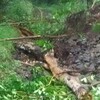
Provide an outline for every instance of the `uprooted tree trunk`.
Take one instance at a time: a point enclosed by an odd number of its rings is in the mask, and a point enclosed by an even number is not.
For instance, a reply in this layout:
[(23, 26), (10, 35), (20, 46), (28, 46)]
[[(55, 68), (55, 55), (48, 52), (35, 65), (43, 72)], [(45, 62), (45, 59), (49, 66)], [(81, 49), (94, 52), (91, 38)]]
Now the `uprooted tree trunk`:
[(92, 97), (91, 96), (88, 92), (86, 88), (81, 84), (78, 78), (72, 75), (69, 75), (66, 70), (66, 74), (62, 69), (59, 68), (57, 62), (56, 58), (52, 55), (48, 54), (46, 54), (45, 57), (45, 59), (47, 63), (49, 68), (55, 77), (60, 80), (67, 84), (73, 91), (77, 96), (79, 100), (91, 100)]
[(53, 55), (48, 53), (45, 55), (42, 54), (41, 49), (37, 48), (39, 49), (36, 48), (38, 47), (33, 45), (29, 43), (27, 44), (16, 44), (16, 48), (20, 50), (28, 55), (30, 55), (36, 57), (36, 60), (39, 60), (43, 62), (45, 64), (43, 64), (45, 68), (50, 70), (55, 78), (56, 78), (61, 81), (62, 81), (72, 89), (72, 90), (77, 96), (79, 100), (91, 100), (92, 96), (88, 93), (88, 91), (80, 82), (77, 76), (74, 76), (67, 73), (67, 69), (66, 71), (60, 68), (57, 62), (57, 60)]

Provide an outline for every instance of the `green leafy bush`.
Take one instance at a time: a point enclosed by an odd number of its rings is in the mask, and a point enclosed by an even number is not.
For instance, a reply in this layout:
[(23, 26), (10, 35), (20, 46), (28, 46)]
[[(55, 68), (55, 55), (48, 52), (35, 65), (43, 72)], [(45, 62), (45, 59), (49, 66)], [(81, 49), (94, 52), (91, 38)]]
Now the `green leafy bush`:
[(32, 15), (33, 5), (27, 0), (13, 0), (11, 1), (10, 1), (8, 6), (7, 7), (7, 11), (6, 9), (8, 19), (15, 21), (29, 20), (32, 19)]

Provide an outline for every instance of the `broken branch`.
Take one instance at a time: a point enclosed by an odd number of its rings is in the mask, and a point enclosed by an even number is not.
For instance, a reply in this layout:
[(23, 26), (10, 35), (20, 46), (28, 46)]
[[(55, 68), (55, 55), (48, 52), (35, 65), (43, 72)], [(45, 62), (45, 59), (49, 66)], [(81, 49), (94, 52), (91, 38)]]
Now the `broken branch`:
[(31, 36), (23, 37), (11, 38), (0, 39), (0, 42), (5, 41), (15, 41), (19, 40), (32, 39), (36, 39), (34, 40), (39, 39), (48, 39), (46, 38), (51, 39), (52, 39), (64, 37), (67, 37), (67, 35), (62, 35), (54, 36), (46, 35), (44, 36), (39, 35), (35, 36)]

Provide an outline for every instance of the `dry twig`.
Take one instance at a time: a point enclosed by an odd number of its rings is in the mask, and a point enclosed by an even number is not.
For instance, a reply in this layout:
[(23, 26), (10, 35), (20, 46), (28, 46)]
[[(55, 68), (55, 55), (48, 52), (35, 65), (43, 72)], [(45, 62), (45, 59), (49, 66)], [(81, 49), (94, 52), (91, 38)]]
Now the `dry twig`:
[(0, 39), (0, 42), (5, 41), (15, 41), (19, 40), (32, 39), (36, 39), (34, 40), (39, 39), (53, 39), (58, 38), (67, 37), (67, 35), (60, 35), (56, 36), (46, 35), (44, 36), (39, 35), (35, 36), (31, 36), (23, 37), (12, 38), (8, 38)]

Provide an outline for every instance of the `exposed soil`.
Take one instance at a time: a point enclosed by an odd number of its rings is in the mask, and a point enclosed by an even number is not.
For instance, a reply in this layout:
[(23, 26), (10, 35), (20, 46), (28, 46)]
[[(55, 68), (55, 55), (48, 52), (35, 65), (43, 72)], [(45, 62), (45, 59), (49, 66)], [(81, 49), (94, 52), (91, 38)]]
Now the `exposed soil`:
[(85, 37), (81, 38), (77, 36), (74, 36), (68, 39), (61, 40), (61, 39), (57, 41), (56, 40), (54, 51), (55, 49), (55, 58), (56, 56), (59, 60), (60, 64), (62, 64), (62, 66), (68, 66), (69, 68), (80, 69), (89, 68), (96, 69), (100, 68), (100, 34), (94, 33), (89, 34), (91, 35), (85, 35), (83, 36)]

